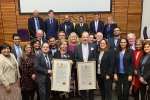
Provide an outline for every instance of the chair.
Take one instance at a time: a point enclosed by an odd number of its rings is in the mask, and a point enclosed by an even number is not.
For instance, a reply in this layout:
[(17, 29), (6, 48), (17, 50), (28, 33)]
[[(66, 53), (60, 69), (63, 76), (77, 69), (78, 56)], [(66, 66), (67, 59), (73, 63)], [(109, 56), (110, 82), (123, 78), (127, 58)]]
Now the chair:
[(29, 33), (27, 29), (18, 29), (17, 32), (20, 36), (21, 40), (21, 42), (29, 41)]
[(148, 39), (147, 31), (147, 27), (145, 26), (143, 30), (143, 35), (144, 39)]

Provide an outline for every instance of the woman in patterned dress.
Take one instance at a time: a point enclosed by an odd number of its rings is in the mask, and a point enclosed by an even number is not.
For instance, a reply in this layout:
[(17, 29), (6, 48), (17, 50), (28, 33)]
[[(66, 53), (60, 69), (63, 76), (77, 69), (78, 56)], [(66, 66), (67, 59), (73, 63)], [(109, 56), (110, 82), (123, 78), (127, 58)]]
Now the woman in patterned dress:
[(54, 53), (54, 58), (61, 59), (65, 59), (70, 60), (70, 62), (72, 65), (71, 79), (70, 82), (70, 92), (66, 93), (68, 92), (63, 92), (61, 93), (62, 97), (62, 100), (65, 100), (65, 95), (68, 94), (69, 96), (69, 100), (71, 100), (73, 96), (73, 92), (74, 80), (73, 75), (75, 63), (73, 61), (73, 53), (71, 51), (67, 50), (68, 46), (68, 44), (67, 40), (63, 40), (65, 39), (61, 40), (58, 46), (58, 51)]
[(15, 57), (11, 52), (10, 54), (11, 49), (10, 45), (6, 44), (8, 43), (3, 43), (0, 47), (0, 54), (1, 52), (0, 57), (0, 100), (21, 100), (21, 89), (19, 88), (20, 86), (20, 75), (18, 67), (18, 64)]
[(21, 82), (22, 98), (24, 100), (29, 100), (30, 97), (32, 99), (30, 100), (34, 100), (34, 93), (37, 88), (37, 85), (34, 80), (35, 78), (34, 62), (35, 56), (32, 51), (31, 45), (28, 43), (26, 44), (25, 44), (23, 48), (23, 52), (20, 58), (20, 66), (22, 70), (21, 77)]

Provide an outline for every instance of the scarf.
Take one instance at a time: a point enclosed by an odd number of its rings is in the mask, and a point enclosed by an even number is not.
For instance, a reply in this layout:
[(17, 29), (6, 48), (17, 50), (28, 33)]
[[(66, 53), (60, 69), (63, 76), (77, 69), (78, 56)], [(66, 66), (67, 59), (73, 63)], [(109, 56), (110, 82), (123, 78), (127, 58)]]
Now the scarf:
[[(134, 69), (137, 70), (140, 60), (140, 59), (143, 54), (143, 52), (141, 51), (136, 59), (137, 51), (138, 50), (134, 50)], [(134, 88), (134, 92), (135, 92), (139, 89), (139, 85), (140, 85), (139, 79), (137, 75), (135, 75)]]

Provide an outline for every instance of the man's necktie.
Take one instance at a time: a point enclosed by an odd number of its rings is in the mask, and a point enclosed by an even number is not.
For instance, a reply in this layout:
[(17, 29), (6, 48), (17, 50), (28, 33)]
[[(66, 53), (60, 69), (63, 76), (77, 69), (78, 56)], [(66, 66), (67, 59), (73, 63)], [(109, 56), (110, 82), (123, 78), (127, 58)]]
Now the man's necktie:
[(52, 27), (53, 23), (52, 19), (50, 19), (50, 20), (50, 24)]
[(96, 19), (95, 26), (95, 31), (97, 32), (98, 25), (98, 21)]
[(38, 29), (40, 29), (40, 26), (38, 18), (36, 18), (37, 24)]
[(47, 67), (50, 71), (50, 62), (47, 56), (45, 56), (46, 60)]

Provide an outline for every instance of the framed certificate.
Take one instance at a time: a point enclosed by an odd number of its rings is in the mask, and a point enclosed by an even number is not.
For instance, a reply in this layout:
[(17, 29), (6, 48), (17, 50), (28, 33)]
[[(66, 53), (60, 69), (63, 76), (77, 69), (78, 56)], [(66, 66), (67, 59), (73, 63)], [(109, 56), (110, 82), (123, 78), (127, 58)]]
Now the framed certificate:
[(51, 90), (59, 91), (63, 91), (68, 92), (70, 91), (70, 84), (71, 74), (71, 70), (72, 66), (70, 64), (69, 60), (58, 59), (54, 59), (54, 61), (52, 65), (52, 70), (53, 72), (51, 86)]
[(96, 62), (94, 61), (90, 61), (86, 62), (77, 62), (77, 70), (78, 84), (78, 88), (79, 90), (83, 90), (96, 89)]

